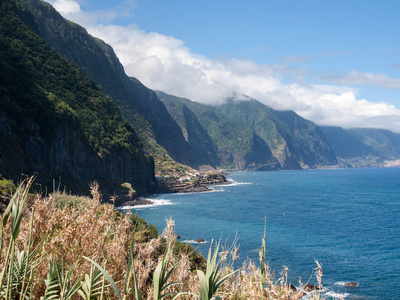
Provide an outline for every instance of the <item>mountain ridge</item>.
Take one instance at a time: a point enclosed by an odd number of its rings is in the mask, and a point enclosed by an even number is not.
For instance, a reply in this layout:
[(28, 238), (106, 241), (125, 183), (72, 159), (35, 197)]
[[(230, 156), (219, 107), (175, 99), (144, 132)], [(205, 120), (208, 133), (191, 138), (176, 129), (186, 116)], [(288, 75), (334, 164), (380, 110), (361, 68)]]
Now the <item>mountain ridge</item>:
[[(179, 114), (173, 110), (174, 104), (178, 103), (188, 109), (196, 117), (197, 121), (207, 133), (210, 145), (218, 157), (223, 167), (237, 169), (257, 169), (261, 167), (268, 169), (280, 169), (279, 163), (273, 156), (267, 144), (261, 139), (248, 127), (233, 121), (225, 117), (213, 108), (209, 106), (194, 102), (188, 99), (176, 97), (162, 92), (157, 92), (160, 99), (166, 106), (172, 115), (178, 118)], [(187, 130), (181, 122), (182, 130)]]
[(340, 162), (340, 167), (371, 167), (394, 166), (400, 166), (397, 161), (400, 157), (400, 134), (394, 133), (388, 130), (372, 128), (360, 128), (344, 129), (340, 127), (332, 126), (321, 126), (321, 128), (330, 144), (331, 144)]
[[(14, 153), (21, 153), (14, 176), (41, 165), (39, 173), (48, 171), (49, 177), (67, 171), (74, 178), (95, 178), (94, 170), (104, 178), (107, 171), (116, 182), (129, 177), (143, 190), (149, 189), (154, 181), (154, 171), (151, 155), (158, 160), (157, 169), (166, 161), (180, 163), (198, 169), (224, 168), (242, 170), (284, 170), (341, 167), (384, 166), (386, 161), (400, 159), (400, 135), (384, 130), (350, 129), (321, 127), (291, 111), (280, 111), (274, 110), (254, 99), (238, 100), (234, 96), (220, 106), (209, 106), (147, 88), (138, 79), (127, 76), (112, 47), (87, 33), (86, 29), (65, 19), (49, 4), (40, 0), (8, 0), (5, 4), (18, 3), (16, 14), (30, 33), (14, 45), (16, 50), (3, 52), (1, 64), (6, 72), (0, 73), (5, 82), (1, 88), (3, 108), (8, 110), (0, 116), (0, 135), (14, 147), (12, 152), (3, 145), (0, 149), (0, 172), (7, 173)], [(18, 107), (12, 97), (20, 97), (19, 101), (30, 102), (11, 87), (21, 81), (30, 83), (19, 91), (37, 95), (37, 110), (33, 110), (37, 119), (27, 118), (24, 126), (15, 124), (22, 123), (25, 108)], [(23, 33), (17, 30), (10, 32), (3, 21), (3, 38)], [(7, 134), (17, 130), (20, 134), (13, 144)], [(29, 61), (24, 74), (18, 71), (25, 58)], [(27, 41), (44, 38), (30, 47), (23, 46)], [(50, 161), (41, 149), (52, 149)], [(46, 61), (62, 61), (44, 68)], [(19, 54), (18, 64), (9, 60)], [(73, 174), (73, 169), (82, 170), (82, 174)], [(43, 74), (37, 71), (35, 67), (42, 67)], [(76, 153), (66, 150), (71, 148), (78, 149)]]
[(58, 53), (76, 63), (102, 90), (106, 94), (112, 98), (120, 110), (123, 117), (135, 130), (137, 134), (152, 154), (163, 156), (169, 155), (173, 159), (183, 164), (188, 164), (194, 166), (198, 165), (196, 157), (201, 156), (198, 152), (195, 156), (187, 156), (186, 153), (196, 153), (196, 149), (189, 146), (182, 134), (180, 128), (169, 114), (163, 103), (159, 100), (154, 92), (143, 85), (138, 79), (127, 76), (112, 47), (101, 40), (93, 37), (82, 26), (66, 20), (48, 3), (38, 0), (18, 0), (29, 8), (32, 12), (38, 25), (41, 35)]
[[(253, 129), (269, 146), (274, 155), (279, 161), (284, 169), (291, 169), (312, 168), (336, 165), (337, 162), (329, 146), (324, 137), (319, 130), (317, 125), (310, 121), (306, 120), (295, 113), (291, 111), (286, 111), (279, 112), (274, 110), (254, 99), (246, 100), (231, 100), (215, 108), (220, 112), (232, 119), (234, 118)], [(319, 150), (314, 150), (317, 146)], [(301, 130), (298, 129), (301, 124)]]
[(58, 54), (45, 43), (36, 33), (38, 29), (34, 22), (34, 18), (27, 9), (14, 1), (6, 0), (1, 3), (0, 40), (1, 84), (0, 93), (1, 104), (0, 111), (0, 172), (6, 176), (20, 181), (22, 174), (37, 174), (37, 182), (44, 185), (51, 185), (53, 179), (63, 178), (62, 182), (72, 188), (97, 179), (107, 186), (117, 185), (129, 180), (138, 191), (150, 190), (156, 186), (152, 158), (145, 153), (143, 145), (127, 123), (123, 121), (115, 104), (99, 90), (97, 86), (73, 63)]

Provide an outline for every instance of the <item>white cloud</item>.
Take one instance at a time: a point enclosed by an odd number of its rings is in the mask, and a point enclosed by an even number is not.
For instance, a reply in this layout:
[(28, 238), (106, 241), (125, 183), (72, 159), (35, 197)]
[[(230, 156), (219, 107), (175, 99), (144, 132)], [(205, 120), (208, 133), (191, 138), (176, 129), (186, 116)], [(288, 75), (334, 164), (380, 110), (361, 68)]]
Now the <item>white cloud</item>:
[(400, 88), (400, 78), (392, 78), (385, 74), (377, 74), (369, 72), (363, 73), (356, 71), (351, 71), (344, 75), (340, 74), (328, 75), (321, 78), (323, 79), (337, 84), (352, 85), (360, 85), (377, 86), (392, 89), (396, 89)]
[[(400, 110), (393, 106), (383, 102), (371, 102), (365, 99), (358, 99), (356, 90), (348, 87), (329, 85), (284, 84), (281, 79), (282, 74), (294, 74), (301, 71), (296, 70), (282, 63), (274, 65), (259, 65), (252, 61), (232, 59), (227, 61), (213, 60), (191, 52), (181, 40), (153, 32), (144, 32), (135, 25), (122, 26), (98, 24), (100, 13), (87, 13), (77, 9), (77, 3), (72, 0), (57, 0), (54, 4), (65, 17), (85, 26), (89, 33), (102, 39), (113, 47), (128, 75), (136, 77), (148, 87), (203, 103), (214, 104), (222, 103), (226, 98), (233, 95), (233, 91), (254, 98), (271, 107), (278, 110), (294, 110), (302, 116), (321, 125), (333, 125), (345, 127), (374, 127), (390, 129), (398, 132), (400, 128)], [(400, 87), (400, 79), (391, 78), (383, 74), (361, 73), (354, 71), (345, 76), (330, 78), (338, 84), (372, 84), (392, 88)]]
[(133, 11), (136, 6), (135, 0), (125, 0), (124, 5), (117, 7), (113, 9), (107, 9), (95, 11), (86, 11), (82, 9), (80, 2), (84, 5), (86, 1), (84, 0), (77, 1), (73, 0), (45, 0), (48, 2), (59, 12), (66, 18), (81, 25), (85, 27), (100, 23), (104, 23), (109, 24), (113, 22), (116, 18), (125, 17), (130, 17), (133, 15)]
[(81, 11), (80, 6), (78, 2), (71, 0), (58, 0), (52, 3), (52, 4), (57, 11), (64, 15), (68, 15), (78, 13)]

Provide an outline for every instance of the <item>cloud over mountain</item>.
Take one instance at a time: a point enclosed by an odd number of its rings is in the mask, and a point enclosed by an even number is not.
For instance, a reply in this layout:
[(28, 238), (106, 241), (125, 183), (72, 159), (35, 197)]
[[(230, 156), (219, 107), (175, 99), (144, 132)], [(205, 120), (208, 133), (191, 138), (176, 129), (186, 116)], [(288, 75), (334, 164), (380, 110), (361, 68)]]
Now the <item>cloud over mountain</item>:
[[(135, 25), (123, 26), (104, 24), (104, 20), (111, 21), (114, 12), (86, 12), (81, 9), (78, 3), (72, 0), (59, 0), (50, 2), (63, 16), (82, 25), (93, 35), (102, 39), (113, 47), (128, 75), (136, 77), (151, 89), (155, 89), (203, 103), (212, 104), (221, 103), (234, 92), (252, 97), (277, 110), (293, 110), (302, 116), (322, 125), (334, 125), (346, 127), (373, 127), (384, 128), (399, 132), (400, 128), (400, 110), (394, 106), (383, 102), (372, 102), (365, 99), (359, 99), (356, 90), (350, 85), (375, 85), (387, 88), (400, 88), (400, 79), (390, 77), (384, 74), (362, 73), (352, 71), (345, 75), (330, 76), (325, 79), (337, 85), (313, 85), (301, 83), (286, 83), (281, 78), (285, 76), (298, 77), (302, 70), (297, 70), (284, 63), (297, 58), (288, 58), (274, 65), (261, 65), (249, 60), (216, 60), (194, 53), (179, 39), (153, 32), (145, 32)], [(310, 58), (306, 55), (302, 60)]]

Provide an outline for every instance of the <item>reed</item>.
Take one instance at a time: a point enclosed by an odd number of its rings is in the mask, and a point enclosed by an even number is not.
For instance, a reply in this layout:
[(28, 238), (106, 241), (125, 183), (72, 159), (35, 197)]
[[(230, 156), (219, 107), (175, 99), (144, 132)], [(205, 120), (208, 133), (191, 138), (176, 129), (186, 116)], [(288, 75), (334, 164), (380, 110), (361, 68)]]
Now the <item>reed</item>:
[[(135, 230), (147, 230), (146, 224), (129, 214), (123, 214), (115, 210), (113, 205), (101, 203), (101, 195), (97, 184), (91, 184), (91, 198), (76, 198), (56, 192), (44, 197), (37, 194), (33, 202), (27, 201), (29, 189), (34, 179), (30, 178), (18, 186), (1, 218), (0, 227), (0, 299), (60, 299), (64, 300), (85, 299), (117, 299), (121, 300), (134, 299), (198, 299), (202, 300), (221, 299), (301, 299), (301, 291), (292, 290), (287, 280), (288, 269), (284, 268), (279, 278), (275, 278), (268, 266), (265, 255), (265, 235), (261, 242), (259, 267), (252, 260), (246, 260), (240, 269), (234, 269), (233, 264), (228, 262), (228, 256), (234, 261), (239, 251), (236, 245), (224, 250), (219, 243), (211, 243), (205, 269), (199, 270), (198, 255), (193, 255), (193, 249), (176, 242), (173, 220), (167, 220), (167, 226), (161, 235), (152, 234), (148, 240), (140, 242), (135, 240)], [(322, 288), (322, 266), (317, 262), (316, 275), (318, 283)], [(313, 299), (323, 299), (320, 292), (312, 294)]]

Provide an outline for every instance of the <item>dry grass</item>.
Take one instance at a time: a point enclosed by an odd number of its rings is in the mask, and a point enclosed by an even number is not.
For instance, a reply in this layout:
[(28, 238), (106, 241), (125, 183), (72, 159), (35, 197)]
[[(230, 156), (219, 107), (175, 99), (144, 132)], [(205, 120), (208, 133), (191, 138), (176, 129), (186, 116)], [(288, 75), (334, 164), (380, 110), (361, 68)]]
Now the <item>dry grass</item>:
[[(84, 274), (90, 274), (91, 263), (82, 256), (91, 258), (104, 268), (113, 279), (122, 295), (127, 274), (127, 267), (133, 228), (131, 215), (127, 214), (120, 214), (111, 204), (101, 204), (101, 197), (97, 184), (92, 184), (91, 189), (92, 198), (72, 199), (72, 204), (62, 205), (62, 197), (66, 196), (59, 193), (51, 194), (45, 198), (38, 196), (26, 206), (20, 228), (20, 232), (16, 244), (21, 251), (28, 243), (29, 237), (33, 242), (33, 248), (38, 247), (37, 257), (44, 256), (43, 262), (36, 268), (32, 284), (34, 295), (30, 298), (39, 299), (43, 296), (46, 288), (44, 281), (49, 271), (50, 262), (63, 263), (66, 269), (73, 269), (72, 282), (83, 280)], [(153, 299), (153, 276), (157, 266), (163, 261), (163, 257), (173, 265), (177, 264), (176, 268), (171, 274), (168, 281), (180, 283), (167, 288), (165, 292), (182, 293), (178, 299), (198, 299), (199, 291), (199, 273), (194, 270), (193, 261), (189, 259), (190, 255), (183, 252), (174, 253), (173, 249), (177, 237), (174, 230), (174, 224), (173, 220), (167, 220), (167, 226), (161, 235), (150, 240), (148, 236), (135, 244), (133, 250), (134, 265), (142, 299)], [(287, 268), (285, 268), (277, 279), (266, 264), (265, 285), (261, 290), (262, 275), (259, 267), (252, 261), (248, 260), (243, 263), (242, 268), (227, 279), (219, 288), (216, 294), (223, 299), (297, 299), (301, 298), (301, 292), (292, 290), (287, 281)], [(222, 263), (218, 271), (221, 278), (233, 272), (232, 263), (237, 257), (238, 247), (233, 247), (221, 251)], [(5, 268), (6, 263), (5, 255), (11, 240), (11, 226), (9, 221), (4, 228), (3, 245), (0, 266), (1, 271)], [(317, 280), (321, 286), (322, 270), (321, 266), (317, 263)], [(107, 299), (118, 299), (109, 286)], [(30, 235), (30, 219), (34, 209), (32, 233)], [(132, 289), (127, 299), (135, 299)], [(135, 288), (133, 279), (130, 283), (130, 289)], [(322, 299), (321, 295), (315, 294), (314, 299)], [(75, 294), (74, 299), (81, 299), (79, 295)], [(168, 296), (163, 299), (172, 299), (174, 296)]]

